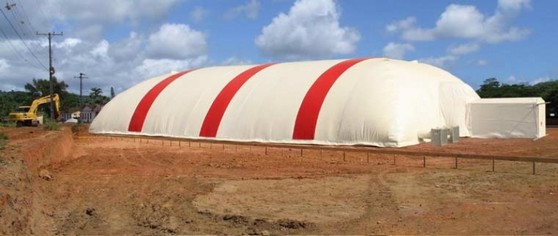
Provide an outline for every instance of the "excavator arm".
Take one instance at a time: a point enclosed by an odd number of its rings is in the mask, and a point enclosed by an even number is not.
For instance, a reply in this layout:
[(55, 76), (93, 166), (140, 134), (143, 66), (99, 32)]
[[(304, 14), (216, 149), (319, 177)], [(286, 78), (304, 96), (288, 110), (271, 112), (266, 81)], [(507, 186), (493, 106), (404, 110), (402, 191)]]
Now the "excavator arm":
[(54, 110), (55, 115), (55, 119), (58, 120), (60, 120), (61, 116), (60, 107), (60, 100), (58, 96), (58, 94), (56, 94), (56, 99), (53, 98), (55, 111)]
[[(50, 102), (50, 95), (48, 95), (35, 99), (33, 102), (30, 107), (29, 112), (30, 113), (36, 114), (39, 106)], [(55, 105), (55, 112), (59, 117), (59, 110), (60, 104), (59, 100), (59, 95), (55, 93), (52, 99)]]

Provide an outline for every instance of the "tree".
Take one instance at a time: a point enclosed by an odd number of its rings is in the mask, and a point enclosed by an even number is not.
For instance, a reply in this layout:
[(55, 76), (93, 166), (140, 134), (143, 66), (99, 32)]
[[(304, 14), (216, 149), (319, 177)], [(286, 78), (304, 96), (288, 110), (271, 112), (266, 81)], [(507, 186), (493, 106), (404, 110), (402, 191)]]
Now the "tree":
[(97, 87), (93, 87), (92, 89), (91, 87), (90, 97), (94, 98), (97, 97), (101, 96), (103, 93), (102, 89)]
[(115, 92), (113, 87), (111, 85), (111, 98), (110, 96), (111, 99), (115, 97)]
[(0, 91), (0, 119), (2, 118), (6, 118), (10, 112), (11, 112), (15, 111), (18, 106), (25, 105), (29, 105), (33, 99), (32, 98), (29, 93), (21, 91), (14, 91), (6, 92)]
[(102, 89), (97, 87), (92, 87), (94, 88), (91, 88), (90, 94), (89, 96), (91, 100), (90, 101), (91, 103), (96, 104), (105, 104), (111, 99), (107, 97), (102, 95), (103, 93)]
[(495, 78), (491, 78), (484, 80), (484, 81), (479, 90), (477, 90), (477, 94), (481, 97), (484, 98), (495, 97), (499, 97), (498, 90), (500, 87), (500, 82)]
[[(29, 91), (32, 97), (36, 97), (45, 96), (50, 94), (50, 85), (49, 80), (43, 79), (37, 79), (33, 78), (32, 83), (28, 83), (24, 85), (25, 90)], [(64, 81), (58, 82), (56, 77), (54, 76), (52, 77), (53, 87), (53, 92), (58, 94), (61, 95), (65, 93), (68, 87), (68, 86)]]

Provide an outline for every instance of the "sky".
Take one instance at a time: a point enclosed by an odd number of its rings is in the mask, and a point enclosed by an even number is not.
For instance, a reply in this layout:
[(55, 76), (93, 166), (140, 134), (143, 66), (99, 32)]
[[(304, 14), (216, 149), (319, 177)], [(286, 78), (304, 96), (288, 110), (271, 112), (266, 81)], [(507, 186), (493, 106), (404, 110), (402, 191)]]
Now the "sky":
[(88, 79), (83, 79), (84, 95), (94, 87), (102, 88), (105, 95), (109, 95), (111, 86), (119, 93), (146, 79), (176, 71), (200, 67), (308, 60), (336, 59), (370, 57), (384, 57), (423, 62), (445, 69), (476, 89), (488, 78), (495, 78), (504, 83), (521, 83), (532, 84), (558, 79), (557, 47), (558, 37), (558, 0), (476, 0), (466, 1), (432, 0), (426, 1), (404, 0), (151, 0), (8, 0), (0, 2), (0, 91), (24, 90), (24, 85), (34, 79), (48, 79), (48, 36), (36, 34), (51, 32), (64, 34), (52, 37), (53, 65), (58, 79), (67, 82), (69, 91), (79, 95), (79, 74), (84, 73)]

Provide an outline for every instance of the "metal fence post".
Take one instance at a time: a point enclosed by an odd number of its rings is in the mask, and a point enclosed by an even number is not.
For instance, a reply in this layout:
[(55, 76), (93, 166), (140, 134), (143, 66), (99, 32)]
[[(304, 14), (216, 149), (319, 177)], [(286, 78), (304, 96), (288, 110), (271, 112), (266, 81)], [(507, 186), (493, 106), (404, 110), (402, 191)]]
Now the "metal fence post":
[(536, 162), (533, 161), (532, 164), (532, 172), (534, 176), (536, 174), (535, 170), (535, 166)]

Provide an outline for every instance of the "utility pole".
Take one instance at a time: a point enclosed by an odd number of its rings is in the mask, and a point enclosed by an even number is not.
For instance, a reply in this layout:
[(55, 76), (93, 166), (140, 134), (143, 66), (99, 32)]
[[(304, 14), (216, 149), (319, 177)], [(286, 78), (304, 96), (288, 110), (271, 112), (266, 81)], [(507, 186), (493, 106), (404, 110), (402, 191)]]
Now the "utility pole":
[(80, 110), (81, 110), (83, 105), (82, 98), (82, 90), (83, 86), (82, 85), (82, 81), (83, 79), (87, 79), (89, 77), (85, 77), (85, 74), (83, 73), (79, 73), (79, 76), (75, 76), (74, 78), (79, 78), (80, 80)]
[(50, 101), (51, 119), (55, 119), (54, 113), (53, 94), (53, 83), (52, 78), (55, 71), (54, 67), (52, 65), (52, 55), (51, 40), (53, 36), (61, 36), (63, 35), (62, 31), (61, 33), (50, 32), (46, 33), (38, 33), (37, 31), (37, 35), (44, 35), (48, 36), (49, 48), (49, 77), (50, 97)]

